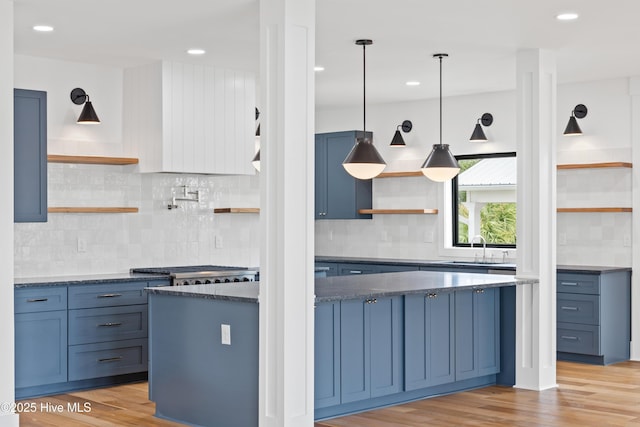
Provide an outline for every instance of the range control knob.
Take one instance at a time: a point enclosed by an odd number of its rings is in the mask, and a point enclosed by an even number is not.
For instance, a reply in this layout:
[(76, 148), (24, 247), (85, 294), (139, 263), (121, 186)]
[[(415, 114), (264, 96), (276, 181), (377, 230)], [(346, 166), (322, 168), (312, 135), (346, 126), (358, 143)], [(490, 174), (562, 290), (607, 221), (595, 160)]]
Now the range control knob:
[(248, 282), (251, 280), (247, 277), (245, 277), (241, 280), (244, 282)]
[(202, 284), (202, 282), (198, 280), (196, 280), (194, 284)]
[(236, 282), (240, 282), (240, 279), (238, 278), (234, 278), (234, 280), (232, 281)]
[(187, 281), (185, 281), (181, 284), (184, 285), (189, 285), (189, 282)]
[(215, 279), (214, 283), (221, 283), (221, 280), (219, 279)]
[(228, 283), (232, 281), (228, 278), (225, 278), (224, 281), (226, 283)]
[(207, 284), (211, 284), (212, 283), (211, 280), (206, 279), (204, 283)]

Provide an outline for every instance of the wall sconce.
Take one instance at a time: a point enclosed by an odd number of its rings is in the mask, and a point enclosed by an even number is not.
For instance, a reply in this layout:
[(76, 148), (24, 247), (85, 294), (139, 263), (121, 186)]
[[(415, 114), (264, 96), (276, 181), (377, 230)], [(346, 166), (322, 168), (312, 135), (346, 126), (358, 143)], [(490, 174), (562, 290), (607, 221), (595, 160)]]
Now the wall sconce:
[(412, 122), (409, 120), (404, 120), (401, 125), (398, 125), (392, 140), (390, 144), (391, 147), (405, 147), (406, 145), (404, 140), (400, 132), (400, 128), (404, 133), (409, 133), (412, 129)]
[(84, 105), (80, 115), (77, 120), (77, 123), (84, 124), (99, 124), (100, 121), (93, 107), (88, 95), (83, 89), (79, 88), (74, 88), (71, 92), (70, 96), (73, 103), (77, 105)]
[(587, 114), (587, 108), (584, 104), (579, 104), (575, 106), (568, 123), (563, 134), (568, 136), (575, 135), (581, 135), (582, 132), (577, 122), (576, 118), (580, 119), (584, 118)]
[(483, 142), (488, 140), (481, 126), (489, 127), (493, 122), (493, 118), (492, 114), (488, 113), (484, 113), (477, 121), (473, 132), (470, 139), (471, 142)]

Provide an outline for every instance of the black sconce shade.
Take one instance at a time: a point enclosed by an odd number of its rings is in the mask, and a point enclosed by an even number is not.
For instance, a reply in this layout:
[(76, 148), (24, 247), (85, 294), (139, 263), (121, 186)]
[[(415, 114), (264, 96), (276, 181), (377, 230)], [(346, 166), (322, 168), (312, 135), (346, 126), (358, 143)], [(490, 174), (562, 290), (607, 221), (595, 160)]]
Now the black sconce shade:
[(572, 112), (571, 116), (563, 134), (568, 136), (577, 135), (581, 135), (582, 133), (581, 129), (578, 124), (576, 118), (581, 119), (586, 117), (588, 111), (586, 106), (582, 104), (578, 104)]
[(411, 132), (412, 128), (412, 122), (408, 120), (404, 120), (402, 124), (397, 126), (397, 128), (395, 132), (392, 140), (390, 144), (391, 147), (402, 147), (407, 146), (400, 132), (401, 129), (405, 133)]
[(89, 97), (83, 89), (79, 88), (76, 88), (71, 91), (70, 97), (73, 103), (77, 105), (85, 104), (77, 120), (77, 123), (84, 124), (96, 124), (101, 123), (93, 107)]
[(481, 118), (479, 118), (476, 124), (473, 132), (471, 136), (470, 141), (475, 142), (482, 142), (488, 140), (481, 126), (489, 127), (493, 122), (493, 116), (489, 113), (484, 113)]
[[(252, 164), (257, 171), (260, 172), (260, 147), (252, 160)], [(256, 140), (259, 140), (260, 136), (260, 124), (259, 122), (255, 132)], [(256, 106), (255, 111), (255, 120), (257, 121), (260, 115), (259, 111)]]

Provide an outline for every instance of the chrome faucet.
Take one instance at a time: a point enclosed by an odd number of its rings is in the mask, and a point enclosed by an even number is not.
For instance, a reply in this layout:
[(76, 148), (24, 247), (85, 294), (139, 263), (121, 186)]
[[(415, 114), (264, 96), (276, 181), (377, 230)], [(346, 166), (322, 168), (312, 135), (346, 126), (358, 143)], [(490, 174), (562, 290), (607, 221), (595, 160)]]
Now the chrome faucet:
[(475, 235), (471, 240), (470, 245), (472, 249), (473, 247), (475, 239), (478, 238), (480, 239), (482, 244), (483, 244), (483, 254), (481, 263), (482, 262), (486, 262), (486, 240), (483, 236), (479, 235)]

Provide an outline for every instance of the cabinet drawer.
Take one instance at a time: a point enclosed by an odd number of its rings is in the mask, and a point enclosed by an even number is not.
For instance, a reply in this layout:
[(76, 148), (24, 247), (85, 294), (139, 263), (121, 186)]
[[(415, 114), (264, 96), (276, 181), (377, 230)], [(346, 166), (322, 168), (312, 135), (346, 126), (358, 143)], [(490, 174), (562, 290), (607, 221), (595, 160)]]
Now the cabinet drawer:
[(55, 287), (22, 288), (14, 290), (14, 299), (15, 313), (43, 312), (48, 311), (63, 310), (67, 310), (67, 286)]
[(583, 354), (596, 355), (600, 355), (600, 327), (598, 326), (567, 323), (563, 323), (557, 322), (557, 351)]
[(600, 294), (600, 276), (598, 275), (563, 273), (557, 273), (557, 292), (593, 294)]
[(101, 307), (124, 305), (143, 304), (147, 304), (147, 296), (143, 289), (147, 286), (147, 282), (119, 282), (114, 284), (69, 286), (69, 309)]
[(372, 274), (380, 273), (378, 266), (370, 264), (365, 264), (356, 263), (352, 264), (338, 264), (338, 272), (340, 276), (345, 275)]
[(557, 293), (557, 322), (576, 323), (594, 325), (599, 325), (600, 321), (599, 316), (600, 311), (599, 306), (600, 297), (596, 295), (576, 294), (566, 293)]
[(136, 339), (93, 344), (69, 346), (69, 381), (88, 379), (146, 371), (148, 362), (147, 349), (147, 339)]
[(69, 345), (93, 343), (117, 340), (140, 338), (146, 338), (148, 334), (148, 324), (147, 305), (133, 305), (129, 306), (98, 308), (73, 310), (69, 310)]

